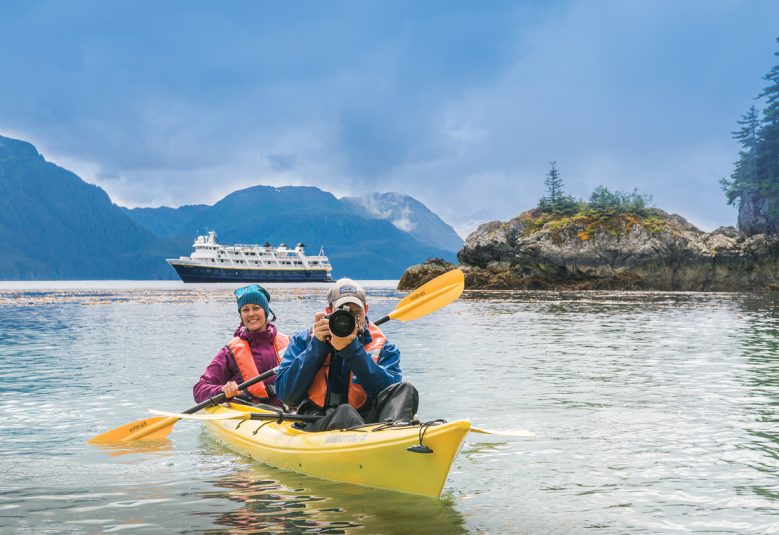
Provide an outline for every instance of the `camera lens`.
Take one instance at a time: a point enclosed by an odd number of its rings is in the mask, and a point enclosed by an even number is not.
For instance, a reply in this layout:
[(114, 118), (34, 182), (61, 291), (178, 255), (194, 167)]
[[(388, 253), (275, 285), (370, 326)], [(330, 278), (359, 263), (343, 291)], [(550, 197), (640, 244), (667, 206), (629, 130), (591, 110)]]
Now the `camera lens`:
[(355, 318), (351, 311), (344, 309), (340, 309), (329, 315), (329, 327), (332, 334), (338, 337), (346, 337), (353, 333), (356, 323)]

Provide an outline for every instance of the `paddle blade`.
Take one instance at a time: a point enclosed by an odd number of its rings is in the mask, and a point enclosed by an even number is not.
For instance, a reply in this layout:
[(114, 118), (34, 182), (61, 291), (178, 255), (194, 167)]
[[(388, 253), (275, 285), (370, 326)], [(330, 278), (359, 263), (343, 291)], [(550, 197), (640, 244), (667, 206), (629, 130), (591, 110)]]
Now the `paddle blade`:
[(388, 315), (390, 319), (402, 321), (411, 321), (435, 311), (449, 304), (455, 300), (462, 294), (464, 287), (464, 275), (462, 271), (455, 269), (437, 277), (415, 290), (403, 299), (393, 311)]
[(251, 419), (251, 413), (238, 411), (215, 414), (193, 414), (175, 413), (150, 409), (149, 410), (150, 413), (157, 415), (181, 419), (198, 420), (202, 421), (234, 419)]
[[(168, 418), (157, 417), (143, 419), (126, 424), (96, 436), (89, 440), (88, 443), (93, 444), (108, 444), (132, 440), (159, 440), (165, 438), (171, 431), (175, 420)], [(164, 425), (166, 421), (170, 421), (168, 425)]]
[(471, 432), (484, 434), (495, 435), (518, 438), (534, 438), (536, 435), (530, 431), (522, 429), (514, 430), (489, 430), (487, 429), (474, 427), (472, 426), (470, 430)]

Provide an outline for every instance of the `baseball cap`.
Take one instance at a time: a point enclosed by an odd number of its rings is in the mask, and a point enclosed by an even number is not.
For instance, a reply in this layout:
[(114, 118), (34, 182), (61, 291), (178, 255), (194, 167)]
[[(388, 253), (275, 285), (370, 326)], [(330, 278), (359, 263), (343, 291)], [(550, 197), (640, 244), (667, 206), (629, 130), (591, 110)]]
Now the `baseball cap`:
[(331, 308), (335, 309), (346, 303), (353, 303), (365, 309), (366, 299), (363, 288), (353, 280), (348, 278), (343, 278), (336, 281), (329, 291), (327, 298)]

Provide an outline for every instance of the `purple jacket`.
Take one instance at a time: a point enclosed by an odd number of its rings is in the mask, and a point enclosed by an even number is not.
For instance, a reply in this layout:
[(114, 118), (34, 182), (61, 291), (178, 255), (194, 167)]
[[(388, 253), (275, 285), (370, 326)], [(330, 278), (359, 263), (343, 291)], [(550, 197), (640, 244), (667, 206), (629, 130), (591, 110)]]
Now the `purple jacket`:
[[(223, 347), (208, 366), (198, 382), (193, 386), (193, 395), (196, 402), (200, 403), (220, 393), (223, 385), (230, 381), (240, 384), (242, 380), (240, 373), (233, 358), (230, 357), (228, 347)], [(274, 341), (277, 331), (276, 327), (272, 324), (268, 324), (267, 330), (259, 332), (250, 332), (242, 325), (237, 328), (234, 335), (248, 341), (259, 373), (264, 372), (275, 367), (278, 363), (274, 347)], [(283, 406), (274, 394), (266, 403), (277, 406)], [(263, 381), (266, 386), (275, 383), (275, 375)]]

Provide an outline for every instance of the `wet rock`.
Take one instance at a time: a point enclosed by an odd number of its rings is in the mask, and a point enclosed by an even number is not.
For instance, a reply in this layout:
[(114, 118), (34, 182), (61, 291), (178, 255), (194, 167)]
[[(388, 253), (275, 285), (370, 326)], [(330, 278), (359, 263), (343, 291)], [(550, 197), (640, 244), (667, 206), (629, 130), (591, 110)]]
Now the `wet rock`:
[(447, 262), (440, 258), (431, 258), (425, 262), (411, 267), (407, 269), (401, 278), (398, 285), (398, 290), (413, 290), (436, 277), (455, 268), (454, 264)]
[[(779, 236), (772, 234), (745, 235), (732, 227), (721, 227), (710, 233), (703, 232), (680, 216), (654, 209), (643, 215), (623, 214), (580, 215), (559, 218), (530, 210), (507, 222), (493, 221), (482, 225), (468, 237), (458, 259), (466, 277), (466, 288), (498, 290), (527, 289), (723, 291), (750, 291), (779, 289)], [(450, 269), (442, 262), (437, 264), (426, 263), (411, 267), (401, 280), (401, 289), (410, 289)]]
[(737, 221), (739, 230), (747, 236), (751, 236), (759, 234), (775, 233), (779, 232), (779, 215), (775, 203), (750, 193), (746, 192), (740, 197), (738, 219)]

